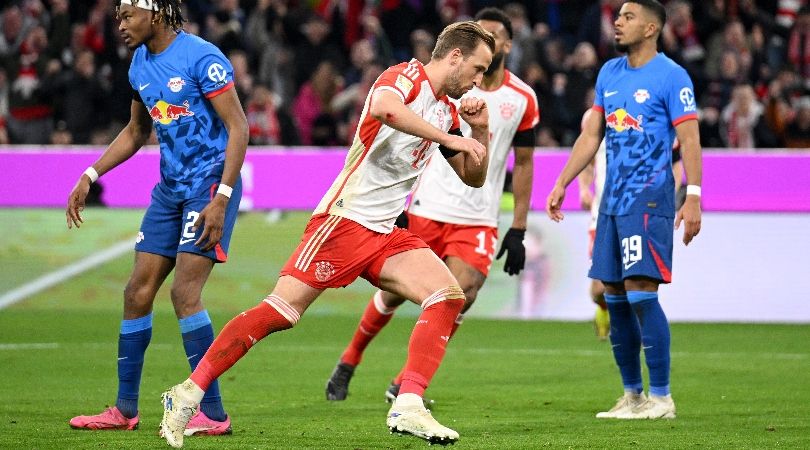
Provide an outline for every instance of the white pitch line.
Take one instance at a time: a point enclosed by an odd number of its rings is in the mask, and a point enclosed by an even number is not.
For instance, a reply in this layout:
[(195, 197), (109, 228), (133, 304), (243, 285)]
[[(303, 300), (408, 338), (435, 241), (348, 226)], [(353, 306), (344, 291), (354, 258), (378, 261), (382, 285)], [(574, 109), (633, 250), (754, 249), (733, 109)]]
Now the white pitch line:
[(4, 308), (80, 274), (101, 265), (122, 255), (134, 249), (134, 238), (118, 243), (110, 247), (55, 271), (42, 276), (36, 279), (9, 291), (0, 296), (0, 309)]
[[(479, 347), (474, 349), (466, 347), (451, 350), (451, 352), (482, 354), (492, 353), (501, 354), (551, 356), (600, 357), (610, 357), (612, 353), (608, 350), (573, 350), (544, 348), (532, 349), (525, 349), (515, 348), (511, 349)], [(801, 360), (810, 358), (810, 353), (806, 353), (734, 352), (677, 352), (672, 352), (672, 356), (679, 358), (719, 358), (732, 357), (736, 358), (751, 357), (768, 359)], [(103, 343), (99, 342), (95, 343), (88, 342), (67, 344), (53, 343), (0, 343), (0, 350), (33, 350), (40, 349), (45, 350), (54, 349), (64, 346), (72, 348), (90, 348), (94, 349), (107, 348), (116, 348), (118, 344), (114, 341)], [(272, 351), (293, 352), (297, 353), (308, 352), (312, 353), (333, 352), (340, 349), (336, 346), (312, 345), (274, 345), (270, 344), (265, 347)], [(174, 345), (162, 343), (153, 343), (149, 347), (163, 350), (174, 349)]]

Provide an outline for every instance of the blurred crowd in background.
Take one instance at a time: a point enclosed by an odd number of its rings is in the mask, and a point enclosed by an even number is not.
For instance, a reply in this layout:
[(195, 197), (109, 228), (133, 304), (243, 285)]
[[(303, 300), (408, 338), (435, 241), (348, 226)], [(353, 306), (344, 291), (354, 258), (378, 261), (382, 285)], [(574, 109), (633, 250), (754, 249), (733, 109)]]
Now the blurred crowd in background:
[[(511, 18), (515, 36), (506, 67), (535, 89), (542, 110), (537, 143), (543, 147), (569, 147), (577, 137), (582, 113), (593, 104), (595, 78), (602, 63), (613, 56), (613, 21), (624, 0), (287, 0), (187, 0), (183, 2), (185, 30), (216, 44), (233, 63), (237, 91), (249, 120), (251, 145), (343, 146), (351, 142), (369, 87), (386, 67), (414, 57), (427, 64), (438, 32), (450, 22), (469, 19), (486, 6), (501, 7)], [(693, 80), (699, 104), (701, 139), (704, 147), (745, 148), (810, 148), (810, 8), (805, 0), (664, 0), (669, 18), (660, 43), (661, 49), (687, 69)], [(130, 118), (131, 89), (127, 75), (131, 53), (120, 39), (115, 11), (117, 0), (11, 0), (0, 5), (0, 144), (107, 145)]]

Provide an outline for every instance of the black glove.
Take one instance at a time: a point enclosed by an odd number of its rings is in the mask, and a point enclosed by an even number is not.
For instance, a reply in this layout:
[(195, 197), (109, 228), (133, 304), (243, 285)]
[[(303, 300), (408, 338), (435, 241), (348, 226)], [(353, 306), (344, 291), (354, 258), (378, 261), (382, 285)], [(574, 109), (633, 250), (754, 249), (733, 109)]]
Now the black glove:
[(510, 228), (504, 236), (500, 250), (497, 255), (496, 259), (500, 259), (504, 253), (508, 253), (506, 259), (504, 266), (504, 271), (511, 275), (517, 275), (524, 268), (525, 260), (525, 247), (523, 241), (525, 234), (525, 230)]
[(409, 224), (409, 219), (407, 213), (403, 211), (396, 219), (395, 222), (395, 226), (400, 228), (407, 229)]

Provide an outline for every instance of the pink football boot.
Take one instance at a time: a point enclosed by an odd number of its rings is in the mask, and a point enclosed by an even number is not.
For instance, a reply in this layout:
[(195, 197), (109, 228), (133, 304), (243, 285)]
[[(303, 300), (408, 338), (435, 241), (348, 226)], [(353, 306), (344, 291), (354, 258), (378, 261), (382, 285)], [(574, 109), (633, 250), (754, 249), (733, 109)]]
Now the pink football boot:
[(231, 434), (232, 432), (230, 417), (226, 417), (225, 421), (216, 421), (209, 418), (200, 410), (191, 419), (188, 423), (184, 431), (184, 436), (201, 435), (224, 435)]
[(139, 421), (139, 416), (137, 415), (133, 418), (125, 418), (116, 406), (108, 408), (98, 415), (86, 416), (78, 416), (71, 419), (69, 423), (72, 428), (77, 429), (100, 430), (133, 430), (137, 429)]

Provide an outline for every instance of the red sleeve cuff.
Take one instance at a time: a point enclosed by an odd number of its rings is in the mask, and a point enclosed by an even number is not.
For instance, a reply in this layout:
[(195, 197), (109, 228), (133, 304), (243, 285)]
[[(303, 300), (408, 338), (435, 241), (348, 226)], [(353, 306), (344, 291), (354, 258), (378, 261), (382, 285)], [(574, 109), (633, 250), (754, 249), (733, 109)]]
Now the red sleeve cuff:
[(676, 126), (688, 120), (697, 120), (698, 118), (697, 113), (691, 113), (682, 116), (674, 120), (672, 123), (673, 126)]
[(214, 91), (205, 94), (206, 99), (210, 99), (226, 91), (234, 86), (234, 82), (232, 81), (230, 82), (224, 86)]
[(604, 112), (604, 108), (602, 106), (594, 104), (592, 107), (592, 109), (600, 113), (602, 113)]

